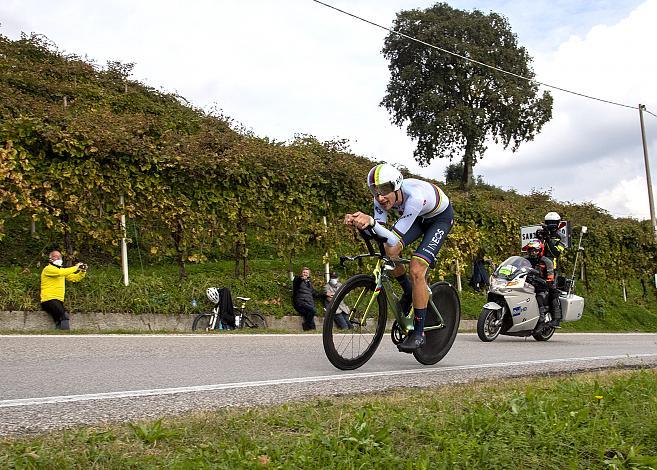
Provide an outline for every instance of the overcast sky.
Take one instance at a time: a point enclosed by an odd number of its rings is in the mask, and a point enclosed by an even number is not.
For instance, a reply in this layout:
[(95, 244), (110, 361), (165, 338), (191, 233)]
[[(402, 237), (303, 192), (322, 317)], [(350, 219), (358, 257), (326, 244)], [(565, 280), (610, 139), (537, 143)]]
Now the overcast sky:
[[(349, 138), (353, 152), (372, 158), (402, 164), (423, 176), (441, 179), (448, 161), (441, 159), (422, 169), (412, 161), (413, 144), (403, 130), (392, 125), (385, 109), (379, 106), (389, 78), (386, 62), (380, 53), (386, 32), (307, 0), (189, 0), (185, 2), (165, 0), (1, 0), (0, 5), (0, 33), (16, 40), (22, 32), (44, 34), (65, 52), (83, 55), (101, 65), (110, 59), (136, 63), (133, 77), (158, 89), (178, 93), (203, 109), (218, 108), (259, 135), (287, 142), (297, 133), (313, 134), (321, 139)], [(657, 63), (655, 59), (657, 0), (580, 1), (574, 0), (461, 0), (448, 2), (452, 7), (505, 14), (519, 40), (534, 58), (534, 69), (540, 81), (633, 106), (643, 103), (657, 115)], [(554, 91), (553, 118), (533, 142), (523, 144), (515, 154), (492, 145), (474, 171), (488, 183), (526, 193), (534, 189), (551, 191), (554, 198), (561, 201), (592, 202), (617, 216), (650, 218), (638, 112)], [(404, 9), (427, 8), (436, 2), (420, 0), (330, 0), (326, 2), (390, 27), (397, 12)], [(657, 118), (645, 114), (649, 151), (653, 159), (657, 156)]]

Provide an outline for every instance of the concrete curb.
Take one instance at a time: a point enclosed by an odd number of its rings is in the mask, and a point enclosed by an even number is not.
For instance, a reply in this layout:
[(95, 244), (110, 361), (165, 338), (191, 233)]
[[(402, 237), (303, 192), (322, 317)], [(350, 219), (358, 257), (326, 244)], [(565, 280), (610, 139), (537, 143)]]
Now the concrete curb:
[[(118, 330), (131, 331), (168, 331), (191, 332), (191, 326), (195, 315), (187, 315), (147, 314), (139, 315), (124, 313), (71, 313), (71, 330), (101, 331), (114, 331)], [(14, 331), (26, 331), (49, 330), (54, 329), (54, 324), (49, 315), (41, 311), (0, 311), (0, 329)], [(297, 332), (302, 331), (301, 325), (302, 321), (300, 316), (286, 316), (279, 318), (272, 316), (266, 316), (269, 329), (282, 331)], [(476, 320), (461, 320), (459, 331), (476, 331)], [(318, 317), (315, 322), (320, 330), (323, 317)], [(393, 321), (388, 321), (388, 329), (391, 325)]]

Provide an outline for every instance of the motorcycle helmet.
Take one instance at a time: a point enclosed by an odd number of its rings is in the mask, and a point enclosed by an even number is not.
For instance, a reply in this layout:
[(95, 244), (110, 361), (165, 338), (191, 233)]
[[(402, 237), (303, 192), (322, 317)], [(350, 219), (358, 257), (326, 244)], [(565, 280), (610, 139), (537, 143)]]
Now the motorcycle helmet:
[(545, 225), (553, 232), (557, 230), (561, 221), (561, 218), (559, 214), (555, 212), (550, 212), (545, 215), (544, 222), (545, 220)]
[(211, 287), (206, 290), (206, 294), (208, 299), (214, 304), (218, 303), (220, 299), (220, 294), (219, 289), (215, 287)]
[(527, 252), (529, 258), (534, 259), (538, 259), (543, 255), (544, 249), (544, 245), (540, 240), (536, 239), (531, 239), (525, 248)]
[(385, 196), (391, 192), (399, 190), (403, 181), (403, 176), (399, 170), (389, 164), (379, 164), (371, 169), (368, 175), (368, 186), (374, 197), (381, 195)]

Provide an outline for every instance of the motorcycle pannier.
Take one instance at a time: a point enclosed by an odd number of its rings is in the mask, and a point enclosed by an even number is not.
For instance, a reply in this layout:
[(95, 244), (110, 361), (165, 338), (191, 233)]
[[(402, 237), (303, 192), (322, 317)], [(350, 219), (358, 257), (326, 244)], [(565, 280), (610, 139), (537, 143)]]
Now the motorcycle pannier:
[(562, 322), (566, 322), (575, 321), (581, 319), (583, 313), (584, 303), (584, 299), (581, 297), (574, 294), (569, 295), (571, 296), (560, 296), (560, 300), (562, 312)]

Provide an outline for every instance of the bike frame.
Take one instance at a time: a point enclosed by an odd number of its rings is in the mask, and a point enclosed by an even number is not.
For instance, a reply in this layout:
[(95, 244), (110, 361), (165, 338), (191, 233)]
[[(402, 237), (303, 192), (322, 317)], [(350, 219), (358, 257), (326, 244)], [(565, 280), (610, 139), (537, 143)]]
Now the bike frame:
[[(414, 329), (413, 320), (413, 306), (407, 316), (402, 314), (398, 307), (398, 303), (399, 299), (396, 298), (390, 279), (385, 272), (386, 268), (392, 264), (390, 260), (375, 254), (370, 255), (360, 255), (353, 259), (373, 256), (378, 258), (375, 267), (372, 272), (375, 279), (376, 285), (375, 290), (371, 296), (362, 318), (359, 323), (361, 327), (365, 325), (370, 309), (375, 303), (378, 296), (383, 291), (387, 301), (388, 307), (392, 312), (398, 324), (406, 335)], [(431, 308), (436, 314), (438, 319), (438, 325), (424, 327), (425, 331), (435, 330), (444, 328), (445, 324), (442, 316), (433, 301), (430, 288), (429, 302), (427, 308)], [(362, 300), (365, 292), (363, 291), (358, 298), (353, 308), (350, 309), (349, 321), (352, 322), (354, 313)], [(408, 265), (409, 260), (401, 259), (395, 262)]]

